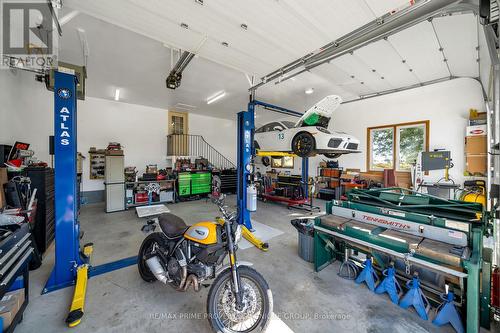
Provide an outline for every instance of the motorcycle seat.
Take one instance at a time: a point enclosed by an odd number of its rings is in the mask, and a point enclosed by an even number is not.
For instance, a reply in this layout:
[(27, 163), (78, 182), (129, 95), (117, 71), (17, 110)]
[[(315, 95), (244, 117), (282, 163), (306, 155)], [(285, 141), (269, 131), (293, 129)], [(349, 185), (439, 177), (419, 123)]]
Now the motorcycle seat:
[(182, 218), (172, 214), (168, 213), (162, 213), (158, 218), (159, 224), (161, 229), (166, 236), (170, 238), (177, 238), (183, 235), (185, 231), (186, 231), (188, 227)]

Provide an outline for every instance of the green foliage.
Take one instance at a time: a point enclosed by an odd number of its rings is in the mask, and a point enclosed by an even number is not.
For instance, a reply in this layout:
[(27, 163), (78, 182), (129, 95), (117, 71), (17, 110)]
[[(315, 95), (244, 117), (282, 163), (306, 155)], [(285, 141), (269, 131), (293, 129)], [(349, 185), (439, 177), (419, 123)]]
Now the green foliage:
[(399, 129), (400, 136), (399, 149), (399, 168), (402, 169), (408, 170), (411, 168), (411, 164), (415, 163), (419, 152), (424, 150), (425, 131), (423, 125), (418, 127), (409, 127)]
[(373, 160), (372, 165), (377, 168), (384, 169), (389, 168), (393, 168), (393, 136), (394, 136), (392, 128), (374, 130), (372, 133), (372, 156)]
[[(425, 135), (425, 126), (415, 126), (413, 127), (406, 127), (398, 128), (399, 134), (399, 155), (398, 168), (401, 170), (410, 170), (411, 166), (415, 162), (419, 152), (424, 151)], [(393, 164), (394, 148), (394, 140), (395, 138), (393, 128), (388, 128), (384, 129), (380, 129), (372, 130), (372, 166), (379, 169), (390, 169), (394, 168)]]

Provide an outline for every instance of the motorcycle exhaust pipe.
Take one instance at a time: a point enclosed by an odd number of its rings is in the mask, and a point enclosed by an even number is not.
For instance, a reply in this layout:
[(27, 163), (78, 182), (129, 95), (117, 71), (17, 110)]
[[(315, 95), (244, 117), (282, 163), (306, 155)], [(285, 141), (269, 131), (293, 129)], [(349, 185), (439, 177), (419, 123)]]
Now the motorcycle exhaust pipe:
[(182, 291), (186, 291), (192, 284), (195, 292), (198, 292), (199, 290), (199, 282), (197, 276), (193, 274), (190, 274), (187, 278), (184, 286)]
[(168, 275), (167, 273), (162, 266), (157, 256), (154, 256), (146, 260), (146, 264), (157, 280), (165, 284), (170, 281), (169, 280)]

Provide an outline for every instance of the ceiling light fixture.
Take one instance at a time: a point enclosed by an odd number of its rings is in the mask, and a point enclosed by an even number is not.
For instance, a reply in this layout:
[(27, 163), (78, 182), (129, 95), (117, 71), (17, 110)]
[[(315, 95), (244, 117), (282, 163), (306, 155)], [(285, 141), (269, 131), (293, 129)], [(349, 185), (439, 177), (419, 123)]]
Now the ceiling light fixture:
[(225, 91), (221, 91), (212, 96), (207, 99), (207, 104), (209, 104), (213, 103), (218, 100), (222, 98), (226, 95), (226, 93)]
[(114, 97), (115, 101), (119, 101), (120, 95), (120, 89), (116, 89), (115, 91), (115, 95)]
[(195, 0), (196, 3), (202, 5), (204, 4), (204, 0)]
[(305, 90), (305, 94), (311, 94), (315, 91), (314, 90), (313, 88), (309, 88)]
[(240, 25), (241, 28), (245, 30), (249, 29), (248, 28), (248, 25), (243, 23), (243, 24)]

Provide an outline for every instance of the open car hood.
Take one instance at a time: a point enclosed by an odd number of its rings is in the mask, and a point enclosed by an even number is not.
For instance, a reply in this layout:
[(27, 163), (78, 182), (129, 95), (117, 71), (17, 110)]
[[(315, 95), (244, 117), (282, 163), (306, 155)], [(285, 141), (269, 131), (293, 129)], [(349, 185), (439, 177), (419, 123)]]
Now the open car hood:
[(317, 103), (304, 113), (304, 114), (299, 120), (296, 125), (296, 127), (317, 126), (325, 128), (328, 128), (329, 123), (334, 111), (339, 107), (342, 102), (342, 97), (335, 95), (329, 95), (324, 98)]

